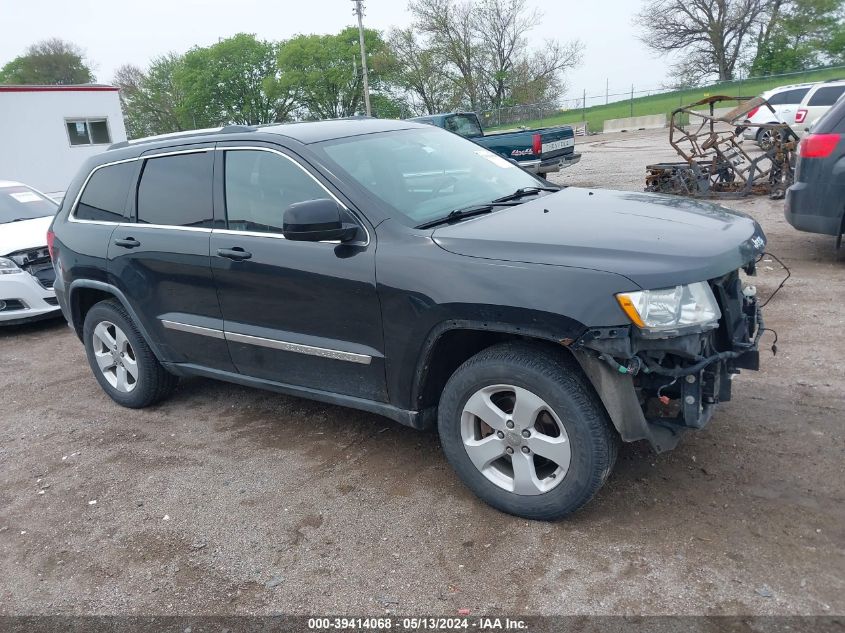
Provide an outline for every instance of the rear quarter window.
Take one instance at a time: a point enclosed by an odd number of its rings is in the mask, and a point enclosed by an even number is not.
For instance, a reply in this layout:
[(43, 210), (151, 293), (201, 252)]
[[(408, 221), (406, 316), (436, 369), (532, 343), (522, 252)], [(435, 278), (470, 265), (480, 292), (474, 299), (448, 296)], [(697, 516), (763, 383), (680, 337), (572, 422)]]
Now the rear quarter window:
[(832, 106), (845, 92), (845, 85), (838, 86), (828, 86), (819, 88), (810, 98), (807, 106)]
[(213, 152), (198, 152), (146, 159), (138, 187), (137, 202), (137, 223), (189, 227), (210, 227), (213, 221), (212, 184)]
[(102, 167), (93, 172), (84, 189), (78, 205), (73, 216), (79, 220), (118, 222), (123, 221), (126, 203), (130, 187), (138, 165), (134, 162), (128, 162)]

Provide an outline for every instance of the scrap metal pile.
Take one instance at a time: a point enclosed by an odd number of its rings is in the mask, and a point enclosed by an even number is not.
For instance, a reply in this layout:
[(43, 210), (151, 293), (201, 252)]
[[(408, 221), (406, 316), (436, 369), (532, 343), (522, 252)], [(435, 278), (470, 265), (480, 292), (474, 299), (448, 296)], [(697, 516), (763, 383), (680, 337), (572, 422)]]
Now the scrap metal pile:
[[(647, 166), (646, 191), (701, 197), (741, 197), (753, 194), (782, 198), (793, 181), (798, 137), (787, 123), (751, 124), (747, 122), (753, 109), (765, 107), (772, 111), (773, 119), (777, 118), (771, 105), (763, 98), (712, 96), (673, 111), (671, 116), (669, 142), (685, 162), (655, 164)], [(747, 127), (755, 131), (755, 138), (765, 139), (758, 153), (756, 145), (746, 151), (743, 147), (743, 133)], [(739, 102), (736, 107), (720, 115), (716, 114), (717, 104), (723, 102)], [(696, 109), (707, 105), (707, 110)]]

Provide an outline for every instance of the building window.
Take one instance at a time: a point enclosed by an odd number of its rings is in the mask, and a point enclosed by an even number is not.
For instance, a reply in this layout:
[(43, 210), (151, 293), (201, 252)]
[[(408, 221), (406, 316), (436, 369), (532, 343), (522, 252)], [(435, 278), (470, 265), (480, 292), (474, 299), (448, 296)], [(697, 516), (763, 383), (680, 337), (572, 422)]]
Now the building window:
[(111, 142), (107, 121), (104, 117), (94, 119), (78, 119), (66, 120), (66, 127), (71, 146), (87, 145), (108, 144)]

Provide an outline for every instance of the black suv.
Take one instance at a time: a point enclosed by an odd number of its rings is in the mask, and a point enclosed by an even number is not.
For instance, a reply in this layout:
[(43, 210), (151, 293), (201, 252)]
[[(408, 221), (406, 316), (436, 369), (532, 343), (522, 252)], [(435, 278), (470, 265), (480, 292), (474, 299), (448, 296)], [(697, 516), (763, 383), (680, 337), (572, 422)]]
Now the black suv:
[(699, 201), (651, 194), (554, 187), (476, 144), (441, 129), (410, 122), (357, 119), (260, 127), (233, 127), (123, 143), (90, 160), (69, 189), (48, 237), (57, 274), (55, 289), (65, 315), (84, 344), (94, 375), (108, 395), (122, 406), (145, 407), (169, 395), (179, 376), (204, 376), (366, 410), (417, 428), (437, 426), (446, 456), (465, 483), (483, 499), (501, 510), (530, 518), (551, 519), (574, 512), (594, 495), (612, 471), (619, 441), (647, 440), (658, 452), (673, 448), (684, 431), (705, 425), (718, 402), (730, 399), (732, 373), (758, 366), (757, 343), (764, 328), (752, 287), (743, 287), (739, 272), (752, 273), (766, 242), (760, 227), (750, 217)]
[(845, 232), (845, 97), (843, 97), (815, 123), (809, 135), (802, 139), (799, 146), (799, 159), (796, 167), (795, 182), (787, 191), (786, 198), (785, 217), (790, 224), (799, 230), (835, 236), (837, 249), (841, 247), (842, 237)]

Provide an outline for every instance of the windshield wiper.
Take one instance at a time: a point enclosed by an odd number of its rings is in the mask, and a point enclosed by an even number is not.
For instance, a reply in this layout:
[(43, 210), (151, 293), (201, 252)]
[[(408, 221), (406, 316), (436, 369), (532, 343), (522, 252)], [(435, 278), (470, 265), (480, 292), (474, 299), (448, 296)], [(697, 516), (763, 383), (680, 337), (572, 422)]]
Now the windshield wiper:
[(518, 203), (505, 201), (494, 201), (489, 203), (474, 205), (454, 210), (445, 216), (417, 225), (416, 228), (421, 229), (431, 228), (439, 225), (448, 223), (470, 217), (485, 214), (491, 212), (496, 206), (516, 206)]
[(511, 201), (519, 199), (530, 195), (534, 195), (540, 192), (555, 192), (560, 191), (560, 187), (551, 187), (536, 186), (532, 187), (523, 187), (508, 195), (493, 200), (494, 203)]

